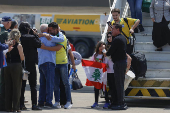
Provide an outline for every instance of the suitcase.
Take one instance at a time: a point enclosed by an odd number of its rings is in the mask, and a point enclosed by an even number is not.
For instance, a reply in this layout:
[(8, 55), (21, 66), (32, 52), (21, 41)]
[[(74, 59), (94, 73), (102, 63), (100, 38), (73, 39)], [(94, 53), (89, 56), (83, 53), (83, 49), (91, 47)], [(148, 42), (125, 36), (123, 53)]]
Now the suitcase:
[(136, 81), (139, 77), (145, 77), (145, 76), (147, 69), (147, 61), (144, 54), (143, 53), (135, 52), (130, 55), (132, 59), (130, 71), (131, 70), (134, 72), (136, 77), (135, 76)]

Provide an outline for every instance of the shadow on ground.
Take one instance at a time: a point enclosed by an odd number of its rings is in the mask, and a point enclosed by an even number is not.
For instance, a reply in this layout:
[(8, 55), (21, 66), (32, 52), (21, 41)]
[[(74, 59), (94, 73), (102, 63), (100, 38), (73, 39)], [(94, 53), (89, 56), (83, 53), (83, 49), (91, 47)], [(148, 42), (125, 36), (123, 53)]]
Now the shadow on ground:
[[(83, 86), (83, 88), (78, 90), (71, 90), (71, 92), (76, 93), (94, 93), (94, 87), (92, 86)], [(26, 84), (26, 88), (25, 89), (26, 91), (30, 91), (30, 87), (29, 84)], [(39, 89), (39, 85), (37, 85), (37, 92)]]

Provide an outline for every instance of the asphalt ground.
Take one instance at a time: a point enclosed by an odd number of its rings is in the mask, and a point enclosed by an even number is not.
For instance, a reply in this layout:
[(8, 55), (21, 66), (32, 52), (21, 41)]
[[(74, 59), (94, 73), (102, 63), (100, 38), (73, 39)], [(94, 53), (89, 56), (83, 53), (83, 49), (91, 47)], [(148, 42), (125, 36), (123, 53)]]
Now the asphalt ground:
[[(71, 109), (63, 109), (65, 108), (57, 109), (44, 109), (41, 111), (32, 111), (31, 108), (32, 107), (31, 102), (30, 88), (28, 82), (27, 83), (25, 95), (25, 99), (29, 102), (25, 104), (28, 109), (29, 110), (22, 111), (22, 113), (33, 113), (31, 112), (40, 113), (57, 113), (55, 112), (64, 113), (104, 113), (114, 112), (127, 113), (169, 113), (170, 111), (170, 100), (159, 100), (141, 99), (126, 99), (127, 105), (128, 105), (128, 109), (123, 111), (113, 110), (108, 109), (104, 109), (102, 108), (104, 104), (105, 103), (104, 98), (99, 98), (99, 105), (100, 107), (96, 109), (92, 109), (91, 106), (94, 102), (94, 94), (93, 87), (85, 86), (86, 78), (85, 72), (84, 71), (81, 65), (79, 65), (78, 67), (77, 65), (78, 72), (77, 72), (80, 79), (81, 80), (84, 87), (82, 89), (74, 91), (72, 89), (72, 95), (73, 105)], [(38, 66), (37, 69), (37, 91), (39, 88), (39, 77)], [(53, 98), (53, 102), (54, 104), (54, 100)], [(36, 93), (39, 94), (39, 92)]]

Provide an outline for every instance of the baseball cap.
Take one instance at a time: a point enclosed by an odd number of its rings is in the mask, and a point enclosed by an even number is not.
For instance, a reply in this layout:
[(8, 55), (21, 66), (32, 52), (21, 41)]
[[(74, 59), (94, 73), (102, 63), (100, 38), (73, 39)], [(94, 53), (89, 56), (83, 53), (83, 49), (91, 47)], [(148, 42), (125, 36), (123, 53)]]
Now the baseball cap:
[(12, 21), (12, 18), (7, 16), (4, 16), (2, 19), (3, 22)]

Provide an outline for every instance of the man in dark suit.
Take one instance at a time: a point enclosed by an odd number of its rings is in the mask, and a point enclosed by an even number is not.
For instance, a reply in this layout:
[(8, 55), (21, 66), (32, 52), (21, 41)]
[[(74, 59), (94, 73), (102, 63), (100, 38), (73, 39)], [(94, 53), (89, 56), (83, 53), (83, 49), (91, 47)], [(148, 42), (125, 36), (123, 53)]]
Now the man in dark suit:
[(112, 98), (115, 105), (114, 104), (111, 108), (114, 110), (125, 110), (127, 109), (127, 105), (124, 102), (124, 85), (125, 75), (127, 64), (127, 59), (126, 48), (127, 42), (125, 37), (121, 34), (122, 30), (122, 25), (120, 24), (116, 24), (114, 23), (112, 27), (112, 36), (114, 36), (114, 38), (112, 42), (111, 46), (106, 54), (107, 56), (111, 56), (111, 58), (114, 64), (113, 68), (114, 70), (114, 76), (115, 82), (113, 87), (116, 91), (114, 96)]

